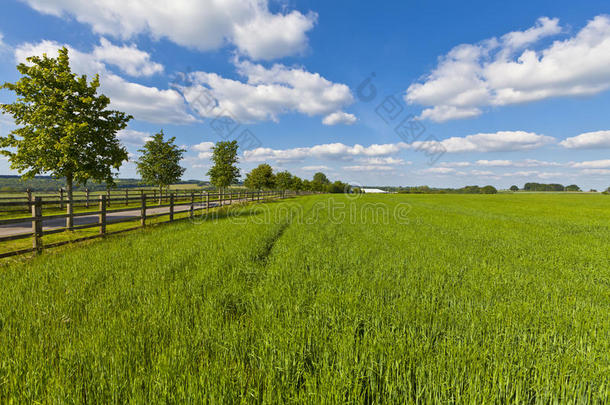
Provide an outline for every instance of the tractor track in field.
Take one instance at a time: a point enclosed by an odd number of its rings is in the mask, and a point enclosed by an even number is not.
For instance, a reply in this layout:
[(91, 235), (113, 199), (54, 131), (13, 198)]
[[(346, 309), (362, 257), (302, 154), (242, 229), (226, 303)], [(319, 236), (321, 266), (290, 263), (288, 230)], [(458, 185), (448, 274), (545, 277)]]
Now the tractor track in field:
[(258, 263), (266, 263), (277, 241), (281, 238), (285, 231), (290, 225), (292, 221), (284, 220), (272, 235), (265, 242), (262, 248), (254, 257), (254, 261)]

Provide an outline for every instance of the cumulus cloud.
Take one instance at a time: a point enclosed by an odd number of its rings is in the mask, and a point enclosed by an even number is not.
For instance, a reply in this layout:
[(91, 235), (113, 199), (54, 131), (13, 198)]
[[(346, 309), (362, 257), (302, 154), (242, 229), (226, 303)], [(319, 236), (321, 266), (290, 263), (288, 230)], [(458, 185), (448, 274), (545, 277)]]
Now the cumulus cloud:
[(604, 160), (587, 161), (579, 162), (572, 162), (571, 161), (570, 166), (574, 168), (593, 169), (610, 169), (610, 159), (606, 159)]
[(324, 125), (328, 125), (330, 126), (340, 124), (351, 125), (355, 123), (358, 119), (353, 114), (340, 111), (329, 114), (325, 117), (322, 122)]
[[(111, 98), (111, 108), (115, 108), (133, 115), (137, 119), (155, 123), (175, 123), (180, 124), (197, 122), (197, 119), (188, 113), (183, 97), (180, 93), (172, 89), (165, 90), (146, 86), (137, 83), (129, 82), (108, 70), (103, 60), (97, 57), (95, 53), (83, 53), (68, 45), (62, 45), (53, 41), (45, 40), (35, 44), (29, 43), (22, 44), (15, 49), (15, 58), (17, 62), (24, 62), (28, 56), (46, 54), (51, 57), (56, 57), (58, 49), (64, 46), (68, 47), (72, 70), (76, 73), (89, 75), (100, 74), (101, 92)], [(138, 50), (139, 59), (128, 61), (122, 64), (123, 68), (137, 72), (151, 71), (157, 64), (147, 65), (142, 63), (150, 60), (147, 56), (141, 57), (145, 53)], [(110, 58), (102, 52), (101, 57), (108, 59)], [(127, 53), (134, 49), (128, 48)], [(100, 47), (104, 48), (104, 41)]]
[(162, 4), (154, 0), (92, 0), (84, 2), (80, 0), (22, 0), (39, 12), (60, 17), (73, 17), (81, 23), (89, 24), (95, 33), (128, 39), (144, 33), (155, 39), (166, 38), (179, 45), (204, 51), (217, 49), (228, 44), (233, 44), (241, 54), (257, 59), (272, 59), (300, 53), (308, 47), (307, 33), (315, 24), (318, 16), (314, 13), (303, 14), (296, 10), (286, 13), (272, 13), (269, 9), (267, 0), (175, 0), (169, 4)]
[(456, 169), (448, 167), (431, 167), (433, 168), (423, 169), (418, 171), (418, 173), (423, 174), (447, 175), (456, 174), (461, 174)]
[(352, 166), (344, 166), (343, 168), (344, 170), (360, 172), (384, 172), (391, 171), (395, 170), (395, 167), (391, 166), (383, 165), (354, 165)]
[(483, 133), (471, 135), (464, 137), (453, 137), (440, 141), (421, 141), (413, 142), (410, 146), (415, 149), (420, 150), (435, 152), (442, 150), (449, 153), (468, 152), (498, 152), (519, 151), (535, 149), (550, 143), (554, 141), (554, 138), (529, 132), (519, 131), (501, 131), (494, 133)]
[(367, 147), (357, 144), (351, 146), (340, 143), (331, 143), (299, 148), (287, 149), (258, 148), (244, 152), (244, 160), (253, 162), (271, 160), (287, 161), (290, 160), (301, 160), (312, 157), (327, 159), (351, 159), (357, 157), (380, 157), (395, 154), (402, 150), (407, 149), (408, 145), (404, 143), (390, 144), (373, 144)]
[(94, 47), (93, 56), (95, 59), (108, 64), (116, 66), (122, 71), (128, 75), (137, 77), (144, 76), (151, 76), (155, 74), (163, 72), (164, 68), (161, 64), (151, 61), (150, 54), (140, 50), (135, 45), (127, 46), (116, 46), (106, 39), (102, 38), (99, 46)]
[(577, 96), (597, 94), (610, 88), (610, 72), (607, 68), (610, 63), (610, 17), (601, 15), (592, 20), (573, 37), (556, 41), (544, 49), (534, 49), (542, 38), (558, 34), (562, 31), (557, 19), (541, 18), (531, 29), (509, 33), (499, 38), (492, 38), (476, 44), (463, 44), (455, 47), (446, 55), (441, 57), (437, 67), (420, 82), (411, 84), (406, 91), (405, 99), (408, 103), (426, 106), (419, 118), (442, 122), (447, 120), (473, 117), (482, 113), (484, 107), (508, 105), (562, 96)]
[(200, 143), (192, 146), (191, 149), (197, 152), (198, 152), (197, 158), (201, 159), (210, 159), (212, 156), (212, 148), (216, 145), (212, 142), (202, 142)]
[(128, 129), (118, 131), (117, 136), (122, 143), (132, 146), (142, 146), (146, 142), (152, 139), (150, 133), (146, 132)]
[(240, 61), (235, 58), (234, 62), (238, 72), (246, 81), (242, 81), (224, 78), (215, 73), (201, 72), (194, 72), (188, 75), (187, 85), (177, 86), (191, 106), (197, 113), (204, 117), (229, 116), (241, 122), (271, 121), (278, 122), (280, 115), (292, 112), (296, 112), (311, 116), (322, 115), (326, 116), (333, 113), (340, 113), (343, 107), (353, 103), (354, 99), (348, 85), (330, 82), (318, 73), (311, 73), (299, 67), (290, 67), (280, 64), (275, 64), (269, 68), (247, 61)]
[(559, 143), (562, 146), (569, 149), (585, 149), (606, 148), (610, 148), (610, 131), (606, 130), (603, 131), (589, 132), (578, 135), (574, 137), (567, 138)]
[(331, 169), (327, 166), (325, 165), (312, 165), (310, 166), (305, 166), (301, 168), (302, 170), (309, 171), (318, 171)]

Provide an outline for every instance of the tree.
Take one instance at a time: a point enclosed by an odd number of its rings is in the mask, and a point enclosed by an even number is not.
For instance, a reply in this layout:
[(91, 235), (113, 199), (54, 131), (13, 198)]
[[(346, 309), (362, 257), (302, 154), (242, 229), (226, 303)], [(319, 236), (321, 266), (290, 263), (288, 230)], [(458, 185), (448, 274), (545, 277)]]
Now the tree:
[(326, 187), (326, 185), (330, 184), (330, 182), (325, 174), (321, 172), (318, 172), (314, 174), (312, 182), (312, 187), (313, 191), (324, 191)]
[(297, 176), (293, 176), (292, 179), (292, 184), (291, 186), (293, 190), (298, 191), (302, 190), (304, 189), (303, 180)]
[(348, 193), (350, 189), (350, 186), (346, 183), (344, 183), (340, 181), (334, 181), (336, 182), (327, 185), (325, 190), (329, 193)]
[(272, 189), (275, 184), (275, 180), (271, 166), (265, 163), (255, 168), (249, 173), (247, 175), (244, 183), (247, 188), (252, 189), (258, 190), (265, 189)]
[(565, 187), (565, 191), (572, 192), (580, 192), (581, 190), (579, 186), (574, 184), (573, 184)]
[(159, 204), (162, 204), (162, 190), (170, 185), (179, 181), (184, 173), (186, 169), (179, 165), (185, 151), (174, 144), (176, 137), (172, 137), (165, 141), (163, 130), (158, 133), (153, 135), (152, 139), (146, 142), (143, 148), (138, 150), (141, 155), (136, 163), (137, 167), (137, 171), (141, 177), (143, 183), (151, 184), (157, 186), (160, 192), (159, 199)]
[(212, 160), (214, 164), (207, 173), (213, 186), (221, 190), (235, 183), (240, 176), (240, 172), (237, 166), (238, 160), (237, 154), (238, 144), (236, 140), (232, 141), (219, 141), (212, 149)]
[(17, 69), (23, 76), (15, 83), (4, 83), (0, 88), (16, 92), (17, 100), (11, 104), (0, 104), (0, 110), (11, 115), (19, 127), (5, 137), (0, 137), (0, 152), (9, 158), (11, 168), (17, 170), (26, 179), (42, 173), (49, 173), (56, 177), (65, 177), (68, 200), (73, 198), (73, 182), (85, 185), (88, 180), (103, 182), (110, 186), (114, 184), (114, 173), (128, 157), (127, 150), (121, 146), (116, 135), (118, 131), (124, 129), (133, 117), (121, 112), (107, 109), (110, 99), (104, 95), (98, 95), (99, 74), (89, 83), (86, 75), (78, 76), (71, 72), (68, 51), (65, 47), (59, 50), (57, 58), (32, 56), (27, 59), (28, 64), (18, 64)]
[(286, 190), (292, 189), (294, 184), (293, 181), (293, 177), (291, 173), (287, 171), (283, 171), (278, 173), (275, 175), (275, 188), (279, 190), (285, 191)]
[(480, 191), (483, 194), (495, 194), (497, 193), (497, 189), (494, 187), (490, 185), (488, 185), (481, 188)]
[(519, 191), (519, 190), (518, 186), (514, 185), (513, 184), (510, 188), (510, 191), (517, 192), (515, 191)]

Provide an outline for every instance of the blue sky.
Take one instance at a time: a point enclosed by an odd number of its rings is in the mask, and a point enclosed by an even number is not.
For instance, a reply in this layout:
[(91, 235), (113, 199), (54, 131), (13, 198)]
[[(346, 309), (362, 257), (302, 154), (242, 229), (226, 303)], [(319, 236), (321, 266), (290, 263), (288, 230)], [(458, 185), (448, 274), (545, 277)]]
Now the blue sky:
[[(134, 159), (146, 137), (162, 128), (188, 150), (184, 163), (187, 168), (185, 178), (206, 179), (211, 143), (225, 139), (240, 139), (242, 174), (264, 161), (309, 179), (319, 169), (333, 178), (365, 185), (411, 185), (454, 186), (491, 184), (502, 188), (531, 181), (575, 183), (586, 189), (610, 187), (610, 8), (607, 2), (539, 1), (488, 2), (414, 1), (395, 2), (230, 0), (222, 1), (174, 1), (169, 9), (152, 0), (7, 0), (0, 16), (0, 81), (18, 80), (15, 64), (31, 54), (54, 53), (59, 45), (69, 46), (74, 71), (87, 74), (101, 73), (102, 91), (113, 99), (113, 106), (136, 116), (120, 137)], [(136, 177), (135, 165), (130, 161), (121, 168), (120, 177)], [(0, 132), (11, 131), (11, 119), (0, 116)], [(0, 173), (12, 174), (7, 160), (0, 160)], [(13, 95), (1, 90), (0, 101), (10, 101)]]

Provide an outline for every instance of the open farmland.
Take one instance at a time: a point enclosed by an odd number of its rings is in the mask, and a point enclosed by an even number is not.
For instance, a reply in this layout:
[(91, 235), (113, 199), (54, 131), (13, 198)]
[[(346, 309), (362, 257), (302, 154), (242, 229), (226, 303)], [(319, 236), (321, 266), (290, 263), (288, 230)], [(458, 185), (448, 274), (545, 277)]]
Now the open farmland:
[(310, 403), (499, 402), (605, 402), (610, 398), (610, 197), (598, 195), (499, 194), (493, 195), (367, 195), (358, 197), (318, 195), (235, 209), (232, 216), (193, 224), (188, 222), (148, 229), (24, 261), (9, 261), (0, 271), (0, 402), (100, 402), (104, 403), (145, 402), (306, 402)]

